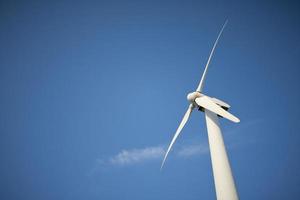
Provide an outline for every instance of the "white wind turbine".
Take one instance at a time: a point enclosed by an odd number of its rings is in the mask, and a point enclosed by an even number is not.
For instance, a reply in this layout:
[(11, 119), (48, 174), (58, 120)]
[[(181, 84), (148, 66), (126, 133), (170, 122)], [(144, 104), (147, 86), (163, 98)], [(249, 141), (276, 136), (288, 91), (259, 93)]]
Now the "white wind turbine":
[(226, 21), (223, 26), (215, 42), (211, 51), (203, 74), (199, 84), (195, 92), (189, 93), (187, 96), (187, 98), (190, 103), (188, 108), (168, 148), (162, 163), (161, 168), (162, 168), (171, 149), (176, 140), (187, 121), (193, 109), (196, 108), (201, 111), (205, 113), (208, 135), (209, 145), (212, 165), (213, 171), (216, 194), (218, 200), (237, 200), (238, 196), (227, 155), (219, 123), (219, 117), (225, 118), (236, 123), (241, 122), (238, 118), (226, 111), (231, 107), (226, 103), (218, 99), (207, 96), (202, 93), (204, 82), (207, 72), (208, 67), (216, 46), (223, 31), (228, 21)]

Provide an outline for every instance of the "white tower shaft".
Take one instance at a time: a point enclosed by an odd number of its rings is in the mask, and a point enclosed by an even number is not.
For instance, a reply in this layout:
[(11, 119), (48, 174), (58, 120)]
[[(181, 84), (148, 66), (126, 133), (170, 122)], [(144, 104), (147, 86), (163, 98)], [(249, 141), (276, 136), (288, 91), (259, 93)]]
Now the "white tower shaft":
[(217, 200), (238, 200), (238, 197), (235, 185), (230, 166), (222, 136), (221, 130), (219, 125), (218, 116), (214, 113), (208, 110), (205, 110), (205, 115), (207, 126), (209, 145), (211, 157), (213, 172), (215, 188), (216, 192)]

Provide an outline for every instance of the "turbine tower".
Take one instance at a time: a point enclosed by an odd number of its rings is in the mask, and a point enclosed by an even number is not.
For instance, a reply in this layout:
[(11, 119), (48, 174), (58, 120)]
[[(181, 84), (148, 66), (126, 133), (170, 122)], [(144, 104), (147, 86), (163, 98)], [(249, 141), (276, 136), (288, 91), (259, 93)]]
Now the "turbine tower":
[(201, 111), (205, 113), (205, 116), (207, 128), (209, 145), (215, 186), (217, 200), (238, 200), (238, 196), (233, 178), (231, 169), (223, 139), (221, 131), (219, 122), (219, 118), (225, 118), (236, 123), (241, 121), (236, 117), (227, 111), (230, 107), (228, 104), (218, 99), (202, 94), (203, 87), (209, 64), (214, 53), (216, 46), (223, 31), (228, 21), (226, 20), (213, 46), (206, 64), (204, 72), (202, 76), (199, 84), (195, 92), (190, 93), (187, 95), (187, 99), (190, 103), (186, 112), (171, 142), (167, 150), (161, 166), (161, 168), (163, 167), (167, 157), (172, 147), (179, 135), (184, 126), (188, 120), (194, 108), (196, 108)]

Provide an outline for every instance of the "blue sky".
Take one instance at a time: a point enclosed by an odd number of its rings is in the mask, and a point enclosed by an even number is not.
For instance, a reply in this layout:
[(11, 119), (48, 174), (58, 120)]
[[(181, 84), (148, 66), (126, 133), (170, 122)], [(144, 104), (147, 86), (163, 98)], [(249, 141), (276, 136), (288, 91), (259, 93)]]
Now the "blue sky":
[(215, 199), (215, 194), (204, 117), (202, 112), (194, 112), (169, 157), (162, 172), (160, 166), (164, 153), (187, 107), (186, 94), (196, 89), (210, 50), (224, 21), (229, 20), (211, 63), (204, 90), (206, 94), (222, 99), (231, 105), (231, 112), (242, 120), (238, 125), (222, 119), (221, 124), (240, 199), (294, 199), (299, 196), (300, 176), (299, 122), (300, 110), (299, 78), (300, 28), (299, 4), (293, 1), (99, 1), (80, 2), (53, 1), (36, 2), (0, 1), (0, 153), (1, 157), (0, 174), (0, 199), (155, 199)]

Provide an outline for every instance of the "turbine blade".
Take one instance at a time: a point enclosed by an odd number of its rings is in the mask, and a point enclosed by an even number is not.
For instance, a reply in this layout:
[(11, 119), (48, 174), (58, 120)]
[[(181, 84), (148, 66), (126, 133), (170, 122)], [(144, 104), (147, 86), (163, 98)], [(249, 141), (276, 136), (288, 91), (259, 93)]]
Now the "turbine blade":
[(228, 20), (226, 20), (221, 30), (220, 31), (218, 36), (215, 42), (211, 51), (205, 67), (205, 69), (202, 76), (199, 84), (196, 90), (196, 91), (201, 92), (203, 88), (204, 83), (207, 71), (209, 65), (215, 49), (220, 37), (222, 34), (222, 33), (228, 22)]
[(193, 104), (190, 104), (187, 111), (186, 112), (177, 130), (176, 131), (176, 132), (169, 146), (165, 155), (162, 163), (161, 168), (162, 170), (162, 166), (163, 167), (167, 157), (172, 147), (179, 135), (184, 126), (189, 118), (190, 115), (193, 109)]
[(230, 105), (219, 99), (212, 97), (210, 98), (217, 104), (223, 107), (230, 108)]
[(216, 114), (221, 116), (227, 119), (236, 123), (240, 122), (240, 120), (236, 117), (222, 108), (211, 100), (209, 97), (203, 95), (203, 96), (200, 97), (195, 99), (195, 101), (199, 107), (200, 106), (203, 107), (203, 108), (211, 111), (212, 112), (216, 113)]

